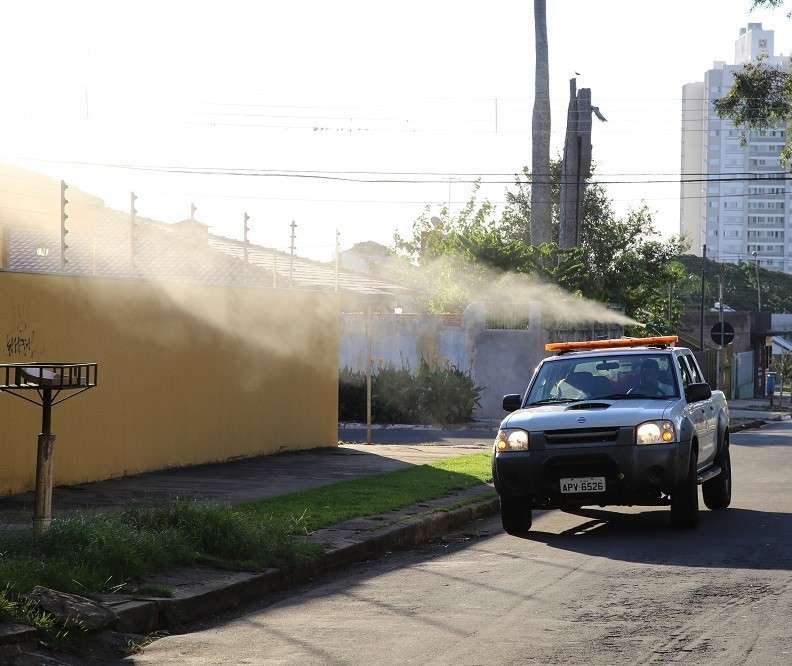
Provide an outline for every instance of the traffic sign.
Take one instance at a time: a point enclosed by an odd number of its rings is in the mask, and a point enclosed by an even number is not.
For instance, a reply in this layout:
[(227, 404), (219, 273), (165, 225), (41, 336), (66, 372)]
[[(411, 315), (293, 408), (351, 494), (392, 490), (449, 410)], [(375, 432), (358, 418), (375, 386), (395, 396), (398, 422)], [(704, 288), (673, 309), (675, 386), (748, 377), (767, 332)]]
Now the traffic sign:
[(727, 322), (718, 322), (711, 328), (711, 337), (714, 343), (720, 346), (725, 346), (733, 342), (735, 334), (733, 326)]

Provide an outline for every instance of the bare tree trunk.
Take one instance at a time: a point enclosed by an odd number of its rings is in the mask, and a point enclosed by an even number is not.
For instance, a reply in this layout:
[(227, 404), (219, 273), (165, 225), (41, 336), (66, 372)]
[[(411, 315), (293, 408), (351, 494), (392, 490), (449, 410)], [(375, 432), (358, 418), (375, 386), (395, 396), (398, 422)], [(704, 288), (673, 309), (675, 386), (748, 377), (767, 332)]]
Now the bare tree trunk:
[(546, 14), (546, 0), (534, 0), (535, 40), (535, 97), (532, 120), (532, 173), (531, 196), (531, 243), (537, 245), (553, 241), (552, 226), (552, 211), (550, 175), (550, 144), (551, 118), (549, 80), (549, 61)]

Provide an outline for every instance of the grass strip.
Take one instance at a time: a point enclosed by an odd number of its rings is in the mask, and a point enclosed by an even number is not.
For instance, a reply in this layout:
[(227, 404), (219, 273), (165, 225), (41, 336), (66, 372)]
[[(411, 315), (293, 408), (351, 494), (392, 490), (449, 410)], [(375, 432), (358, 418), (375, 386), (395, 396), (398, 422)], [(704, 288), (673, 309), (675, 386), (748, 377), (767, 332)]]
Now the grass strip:
[[(46, 534), (36, 537), (31, 530), (0, 530), (0, 583), (11, 600), (39, 585), (87, 596), (115, 590), (132, 591), (142, 578), (179, 565), (205, 564), (240, 570), (259, 570), (271, 566), (287, 567), (321, 553), (321, 545), (294, 537), (352, 517), (376, 515), (490, 481), (491, 475), (489, 453), (477, 453), (299, 492), (233, 507), (183, 498), (129, 503), (120, 513), (107, 515), (85, 513), (71, 518), (54, 520)], [(0, 603), (0, 620), (4, 619)]]
[(304, 534), (352, 518), (376, 515), (439, 497), (491, 481), (491, 454), (482, 452), (447, 459), (432, 463), (323, 486), (308, 490), (240, 504), (238, 508), (252, 512), (261, 520), (282, 525), (293, 534)]

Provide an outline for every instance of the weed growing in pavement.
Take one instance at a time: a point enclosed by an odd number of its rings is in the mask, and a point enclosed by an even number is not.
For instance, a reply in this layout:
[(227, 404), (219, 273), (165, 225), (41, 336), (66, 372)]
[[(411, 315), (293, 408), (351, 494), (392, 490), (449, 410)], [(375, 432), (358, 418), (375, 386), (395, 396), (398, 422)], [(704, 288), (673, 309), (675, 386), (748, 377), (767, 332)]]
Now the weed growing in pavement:
[(166, 585), (145, 583), (144, 584), (122, 588), (128, 594), (134, 598), (138, 599), (154, 597), (163, 598), (174, 598), (175, 594), (172, 588)]
[(156, 640), (168, 636), (169, 632), (165, 630), (160, 630), (138, 638), (129, 638), (126, 643), (127, 653), (129, 655), (133, 655), (142, 652), (145, 648)]

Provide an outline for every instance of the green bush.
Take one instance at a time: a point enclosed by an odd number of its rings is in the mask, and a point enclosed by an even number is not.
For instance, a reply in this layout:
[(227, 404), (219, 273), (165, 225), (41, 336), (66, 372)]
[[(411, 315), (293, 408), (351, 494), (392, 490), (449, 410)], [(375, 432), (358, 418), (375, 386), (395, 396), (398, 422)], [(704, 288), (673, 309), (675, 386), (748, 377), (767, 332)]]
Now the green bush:
[(346, 365), (339, 373), (339, 394), (338, 398), (339, 420), (360, 422), (366, 420), (366, 378), (364, 373), (354, 372)]
[[(465, 372), (450, 364), (445, 367), (438, 367), (422, 359), (417, 372), (414, 376), (408, 367), (397, 369), (391, 364), (384, 364), (377, 367), (372, 374), (372, 421), (378, 423), (407, 423), (412, 424), (459, 423), (471, 420), (474, 407), (478, 404), (482, 388), (475, 385), (469, 372)], [(360, 422), (366, 420), (366, 374), (345, 367), (339, 374), (339, 420)]]

